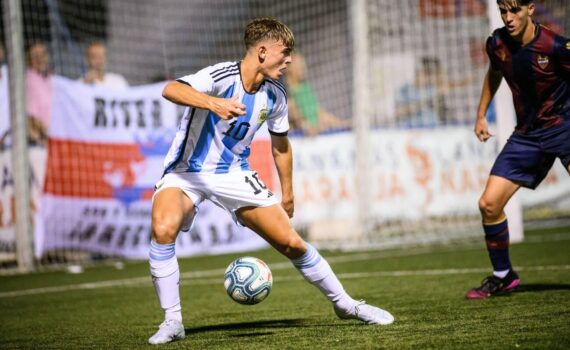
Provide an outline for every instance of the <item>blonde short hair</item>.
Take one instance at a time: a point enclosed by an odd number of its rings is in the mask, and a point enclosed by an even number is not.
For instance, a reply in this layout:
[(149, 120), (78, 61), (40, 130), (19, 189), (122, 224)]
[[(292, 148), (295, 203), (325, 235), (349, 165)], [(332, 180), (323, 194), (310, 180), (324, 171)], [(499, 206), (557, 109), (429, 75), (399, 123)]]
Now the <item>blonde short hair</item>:
[(244, 42), (247, 50), (262, 41), (269, 39), (280, 41), (288, 48), (293, 49), (295, 42), (295, 40), (292, 32), (286, 25), (275, 19), (266, 17), (254, 19), (247, 24), (244, 36)]

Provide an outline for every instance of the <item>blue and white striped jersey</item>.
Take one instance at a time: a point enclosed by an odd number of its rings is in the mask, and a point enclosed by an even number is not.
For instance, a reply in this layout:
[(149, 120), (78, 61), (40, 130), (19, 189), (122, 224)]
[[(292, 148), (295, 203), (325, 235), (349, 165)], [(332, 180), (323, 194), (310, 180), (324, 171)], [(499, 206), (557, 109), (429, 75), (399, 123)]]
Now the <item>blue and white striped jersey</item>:
[(180, 125), (164, 163), (166, 173), (200, 172), (205, 173), (226, 173), (238, 170), (250, 170), (247, 160), (250, 153), (250, 145), (255, 133), (266, 120), (270, 134), (285, 135), (289, 128), (286, 94), (283, 83), (266, 78), (259, 88), (257, 92), (250, 94), (244, 90), (240, 74), (240, 62), (224, 62), (205, 68), (194, 74), (182, 77), (176, 81), (188, 84), (199, 91), (215, 97), (230, 98), (238, 95), (238, 100), (246, 106), (246, 114), (230, 120), (224, 120), (208, 110), (190, 107), (186, 109)]

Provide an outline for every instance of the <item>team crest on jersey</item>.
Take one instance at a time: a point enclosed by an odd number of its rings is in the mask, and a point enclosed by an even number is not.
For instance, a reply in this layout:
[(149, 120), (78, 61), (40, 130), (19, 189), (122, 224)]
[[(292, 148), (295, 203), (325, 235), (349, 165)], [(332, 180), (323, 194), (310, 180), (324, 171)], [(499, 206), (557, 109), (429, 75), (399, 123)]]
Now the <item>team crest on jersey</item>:
[(264, 105), (260, 112), (259, 119), (258, 118), (258, 123), (261, 124), (265, 121), (268, 115), (269, 111), (269, 109)]
[(542, 55), (538, 55), (537, 62), (540, 67), (541, 68), (543, 69), (547, 67), (549, 63), (549, 59), (548, 56)]

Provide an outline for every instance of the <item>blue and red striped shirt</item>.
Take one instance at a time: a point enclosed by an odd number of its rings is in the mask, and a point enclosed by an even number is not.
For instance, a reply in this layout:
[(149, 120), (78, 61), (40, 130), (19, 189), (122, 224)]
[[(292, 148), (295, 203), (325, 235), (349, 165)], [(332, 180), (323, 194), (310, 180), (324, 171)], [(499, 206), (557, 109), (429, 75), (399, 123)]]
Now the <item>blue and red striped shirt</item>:
[(530, 43), (523, 45), (513, 39), (508, 33), (505, 27), (495, 30), (487, 41), (486, 47), (491, 63), (492, 68), (500, 71), (511, 89), (517, 117), (517, 124), (515, 129), (517, 133), (524, 134), (530, 131), (562, 124), (566, 120), (570, 120), (570, 40), (556, 34), (546, 27), (535, 23), (537, 28), (534, 39)]

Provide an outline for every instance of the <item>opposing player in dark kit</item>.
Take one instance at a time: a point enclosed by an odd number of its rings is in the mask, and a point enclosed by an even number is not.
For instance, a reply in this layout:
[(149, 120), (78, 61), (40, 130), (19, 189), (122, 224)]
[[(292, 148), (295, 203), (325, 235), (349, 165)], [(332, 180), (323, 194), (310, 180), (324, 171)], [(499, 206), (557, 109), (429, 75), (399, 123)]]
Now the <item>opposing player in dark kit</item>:
[(516, 128), (497, 158), (479, 203), (486, 243), (494, 273), (483, 280), (481, 286), (467, 290), (466, 299), (482, 299), (498, 294), (512, 292), (520, 283), (519, 277), (512, 267), (509, 257), (509, 230), (504, 208), (509, 200), (521, 186), (536, 189), (558, 157), (564, 166), (570, 173), (570, 41), (533, 21), (534, 3), (528, 0), (496, 0), (505, 26), (494, 31), (487, 41), (486, 49), (490, 59), (490, 66), (484, 80), (475, 129), (476, 135), (480, 141), (485, 141), (491, 136), (485, 116), (487, 108), (504, 77), (512, 92), (517, 118)]

